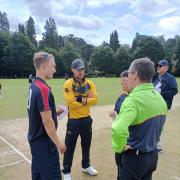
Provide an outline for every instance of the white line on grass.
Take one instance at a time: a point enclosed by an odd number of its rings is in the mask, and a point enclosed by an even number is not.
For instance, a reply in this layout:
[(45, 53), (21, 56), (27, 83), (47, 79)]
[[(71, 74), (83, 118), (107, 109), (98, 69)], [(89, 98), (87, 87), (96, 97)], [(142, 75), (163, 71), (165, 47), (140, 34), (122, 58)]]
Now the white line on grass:
[(0, 168), (8, 166), (17, 164), (21, 162), (25, 161), (25, 159), (11, 163), (3, 165), (0, 166)]
[(23, 154), (17, 149), (7, 141), (2, 137), (0, 135), (0, 139), (1, 139), (11, 147), (21, 156), (29, 163), (31, 164), (31, 161)]
[(1, 153), (0, 156), (6, 154), (8, 154), (14, 152), (14, 150), (8, 150), (8, 151)]
[(7, 156), (18, 153), (14, 151), (12, 152), (11, 152), (4, 154), (0, 155), (0, 158), (3, 157)]

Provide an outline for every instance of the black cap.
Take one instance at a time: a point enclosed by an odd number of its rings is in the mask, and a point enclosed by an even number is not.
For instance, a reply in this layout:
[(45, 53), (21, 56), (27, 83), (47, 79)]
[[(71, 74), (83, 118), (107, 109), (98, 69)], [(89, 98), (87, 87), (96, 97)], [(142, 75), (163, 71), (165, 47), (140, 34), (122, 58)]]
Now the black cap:
[(80, 70), (85, 68), (85, 63), (80, 59), (76, 59), (72, 61), (71, 68), (73, 68), (77, 70)]
[(169, 66), (169, 62), (166, 60), (161, 60), (156, 64), (163, 66)]

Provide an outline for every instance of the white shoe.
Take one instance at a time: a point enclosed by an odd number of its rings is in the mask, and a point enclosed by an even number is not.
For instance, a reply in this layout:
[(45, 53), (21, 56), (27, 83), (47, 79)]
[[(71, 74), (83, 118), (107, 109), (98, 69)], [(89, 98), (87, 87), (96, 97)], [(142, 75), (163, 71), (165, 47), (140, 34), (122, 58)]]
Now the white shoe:
[(98, 174), (97, 170), (96, 170), (91, 166), (89, 167), (84, 169), (83, 167), (81, 170), (81, 171), (87, 173), (92, 176), (96, 176)]
[(63, 174), (64, 180), (71, 180), (71, 174), (70, 173), (68, 174)]

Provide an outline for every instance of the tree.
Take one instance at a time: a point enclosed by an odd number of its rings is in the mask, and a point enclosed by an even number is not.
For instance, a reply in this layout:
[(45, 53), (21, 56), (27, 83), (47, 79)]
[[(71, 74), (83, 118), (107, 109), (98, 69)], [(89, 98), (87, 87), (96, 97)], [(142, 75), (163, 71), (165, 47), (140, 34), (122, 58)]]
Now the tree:
[(154, 37), (150, 36), (136, 34), (136, 36), (134, 40), (133, 39), (132, 50), (133, 57), (134, 59), (137, 58), (148, 57), (153, 61), (156, 63), (160, 60), (164, 58), (165, 55), (164, 50), (161, 43)]
[(108, 74), (112, 74), (113, 72), (112, 63), (113, 65), (114, 60), (113, 55), (113, 51), (110, 47), (106, 46), (100, 46), (96, 48), (95, 49), (91, 57), (91, 61), (92, 65), (93, 66), (95, 70), (97, 70), (102, 74), (106, 75)]
[(81, 49), (81, 55), (83, 58), (84, 59), (87, 61), (89, 61), (92, 53), (93, 53), (94, 47), (95, 46), (88, 44), (86, 44), (82, 46)]
[(24, 25), (19, 23), (18, 26), (18, 31), (22, 33), (23, 34), (25, 34), (25, 29)]
[(41, 51), (50, 53), (51, 55), (52, 53), (55, 59), (56, 65), (56, 71), (55, 76), (62, 76), (60, 77), (64, 76), (65, 71), (65, 67), (64, 67), (62, 55), (61, 51), (58, 51), (54, 49), (50, 48), (47, 48), (47, 47), (42, 50)]
[(164, 36), (165, 35), (161, 35), (161, 36), (154, 37), (160, 42), (160, 45), (161, 43), (164, 49), (166, 42)]
[(170, 60), (172, 58), (175, 51), (175, 48), (176, 40), (172, 38), (170, 38), (166, 40), (164, 49), (165, 53), (165, 59)]
[(120, 46), (118, 38), (118, 34), (116, 30), (110, 34), (110, 46), (113, 50), (115, 53), (116, 51)]
[(87, 44), (85, 40), (81, 38), (76, 37), (72, 34), (70, 34), (68, 35), (63, 37), (65, 43), (68, 43), (69, 42), (73, 44), (76, 48), (80, 48)]
[(35, 24), (33, 18), (32, 19), (31, 15), (26, 23), (26, 31), (27, 35), (30, 39), (32, 43), (36, 46), (37, 46), (36, 35), (35, 28)]
[(67, 43), (71, 43), (75, 46), (74, 47), (78, 49), (82, 57), (85, 61), (89, 61), (90, 58), (94, 48), (94, 46), (86, 43), (86, 41), (82, 38), (76, 37), (72, 34), (70, 34), (68, 35), (63, 37), (64, 42), (65, 44)]
[(136, 50), (134, 49), (136, 49), (138, 45), (138, 41), (141, 37), (141, 35), (140, 34), (136, 32), (135, 38), (133, 39), (132, 46), (131, 50), (132, 52)]
[(7, 15), (4, 11), (2, 14), (0, 10), (0, 31), (4, 31), (9, 32), (10, 26), (9, 27), (9, 22), (7, 16)]
[(11, 77), (15, 75), (18, 77), (27, 76), (34, 71), (33, 64), (32, 60), (33, 58), (34, 53), (36, 50), (35, 46), (32, 44), (29, 38), (20, 32), (16, 32), (12, 34), (9, 40), (9, 44), (6, 46), (3, 59), (4, 63), (3, 73)]
[(174, 68), (174, 71), (176, 75), (180, 75), (180, 37), (176, 37), (175, 50), (174, 59), (176, 63), (174, 66), (175, 70)]
[(71, 73), (71, 69), (70, 71), (72, 61), (77, 58), (80, 58), (80, 54), (77, 49), (78, 48), (75, 48), (73, 44), (69, 43), (66, 43), (64, 47), (60, 49), (60, 52), (62, 56), (63, 62), (65, 68), (65, 72), (67, 73)]
[(121, 72), (128, 69), (130, 64), (130, 59), (129, 48), (126, 46), (121, 46), (116, 52), (114, 56), (113, 70), (113, 74), (114, 72), (115, 74), (120, 75)]
[(7, 46), (9, 42), (10, 34), (7, 32), (0, 31), (0, 76), (4, 75), (3, 74), (4, 65), (4, 61), (3, 60), (5, 47)]
[(102, 46), (110, 46), (110, 44), (105, 41), (103, 41), (102, 44)]
[(62, 36), (60, 36), (58, 37), (59, 41), (59, 47), (64, 47), (64, 41)]
[(56, 24), (53, 18), (49, 17), (48, 21), (47, 19), (46, 22), (46, 23), (44, 27), (45, 31), (42, 35), (43, 35), (42, 41), (41, 44), (42, 47), (47, 47), (57, 49), (60, 47), (59, 39), (57, 29)]

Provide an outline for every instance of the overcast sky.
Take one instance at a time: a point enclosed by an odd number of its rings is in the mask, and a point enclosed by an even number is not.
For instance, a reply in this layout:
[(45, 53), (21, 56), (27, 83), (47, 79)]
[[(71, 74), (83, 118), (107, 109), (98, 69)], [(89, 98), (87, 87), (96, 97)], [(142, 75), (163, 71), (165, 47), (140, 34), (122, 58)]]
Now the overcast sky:
[(50, 16), (54, 18), (57, 26), (59, 35), (75, 34), (75, 36), (84, 38), (89, 43), (96, 45), (100, 45), (104, 40), (109, 42), (109, 34), (115, 29), (118, 31), (120, 43), (124, 43), (131, 44), (136, 32), (148, 35), (164, 35), (165, 38), (172, 37), (177, 34), (180, 34), (180, 0), (109, 0), (0, 0), (0, 11), (8, 14), (11, 30), (16, 30), (18, 23), (25, 23), (31, 15), (34, 18), (36, 27), (37, 39), (41, 39), (42, 32), (44, 32), (44, 27), (46, 19)]

